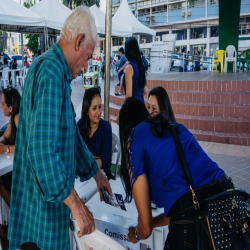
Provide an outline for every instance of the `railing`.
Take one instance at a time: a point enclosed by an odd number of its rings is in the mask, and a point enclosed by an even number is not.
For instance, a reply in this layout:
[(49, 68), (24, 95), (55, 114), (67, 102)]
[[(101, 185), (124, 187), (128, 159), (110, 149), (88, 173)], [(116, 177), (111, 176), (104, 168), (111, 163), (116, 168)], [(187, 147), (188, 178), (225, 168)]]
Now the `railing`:
[(153, 6), (166, 3), (169, 1), (164, 0), (162, 1), (157, 1), (159, 2), (154, 1), (153, 3), (153, 0), (151, 5)]

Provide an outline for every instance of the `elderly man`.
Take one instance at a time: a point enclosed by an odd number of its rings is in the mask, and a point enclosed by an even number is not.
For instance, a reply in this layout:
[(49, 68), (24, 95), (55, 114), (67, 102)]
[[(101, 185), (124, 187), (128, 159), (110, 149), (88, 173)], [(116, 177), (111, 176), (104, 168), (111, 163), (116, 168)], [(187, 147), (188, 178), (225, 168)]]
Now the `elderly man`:
[(71, 211), (80, 228), (77, 237), (94, 232), (94, 220), (92, 215), (85, 205), (80, 199), (74, 189), (75, 174), (81, 177), (82, 182), (94, 176), (97, 183), (98, 188), (103, 188), (112, 193), (109, 183), (100, 170), (97, 163), (87, 148), (81, 137), (75, 121), (75, 112), (70, 99), (71, 92), (70, 81), (81, 74), (83, 68), (87, 68), (88, 60), (92, 55), (97, 39), (97, 35), (94, 20), (87, 7), (78, 7), (67, 19), (61, 32), (61, 37), (58, 43), (53, 45), (52, 49), (37, 58), (32, 64), (26, 79), (21, 103), (14, 161), (11, 201), (11, 209), (8, 236), (10, 243), (9, 250), (14, 250), (20, 246), (24, 249), (59, 250), (69, 250), (69, 217)]

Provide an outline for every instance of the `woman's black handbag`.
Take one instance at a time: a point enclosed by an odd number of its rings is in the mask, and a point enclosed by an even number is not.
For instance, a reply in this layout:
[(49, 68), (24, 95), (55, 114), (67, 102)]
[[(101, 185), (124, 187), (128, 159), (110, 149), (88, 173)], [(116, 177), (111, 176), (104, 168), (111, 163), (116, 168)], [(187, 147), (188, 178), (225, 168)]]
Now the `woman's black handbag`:
[(199, 201), (194, 191), (191, 177), (182, 146), (178, 135), (178, 131), (175, 125), (171, 123), (170, 126), (170, 130), (174, 140), (177, 151), (178, 157), (180, 161), (193, 196), (193, 201), (197, 214), (196, 220), (197, 240), (197, 250), (217, 250), (221, 249), (240, 250), (250, 250), (250, 208), (246, 201), (250, 198), (249, 194), (234, 188), (223, 192), (203, 200)]

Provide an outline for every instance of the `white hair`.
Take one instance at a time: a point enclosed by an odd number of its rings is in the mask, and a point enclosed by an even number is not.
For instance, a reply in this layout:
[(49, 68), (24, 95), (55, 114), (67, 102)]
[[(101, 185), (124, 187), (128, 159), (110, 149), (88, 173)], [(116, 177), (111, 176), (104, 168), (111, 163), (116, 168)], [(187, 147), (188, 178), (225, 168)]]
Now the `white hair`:
[(67, 42), (71, 42), (80, 34), (85, 34), (85, 41), (84, 39), (85, 44), (88, 44), (95, 43), (95, 47), (97, 46), (98, 42), (98, 37), (94, 18), (91, 13), (89, 8), (85, 6), (79, 6), (69, 15), (65, 22), (61, 31), (60, 38), (63, 41)]

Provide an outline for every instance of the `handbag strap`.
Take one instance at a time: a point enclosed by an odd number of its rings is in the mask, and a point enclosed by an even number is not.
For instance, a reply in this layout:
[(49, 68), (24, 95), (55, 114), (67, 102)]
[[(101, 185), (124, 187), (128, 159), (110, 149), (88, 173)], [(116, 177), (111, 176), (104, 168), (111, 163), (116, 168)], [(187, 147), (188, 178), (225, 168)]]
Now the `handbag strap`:
[(193, 202), (195, 205), (196, 211), (198, 207), (199, 209), (199, 204), (198, 199), (195, 193), (193, 188), (193, 184), (190, 173), (189, 169), (184, 152), (182, 147), (178, 133), (178, 131), (175, 125), (176, 124), (170, 123), (170, 131), (172, 135), (175, 145), (177, 152), (178, 157), (181, 163), (182, 168), (185, 174), (185, 176), (189, 185), (189, 187), (192, 193), (193, 198)]

